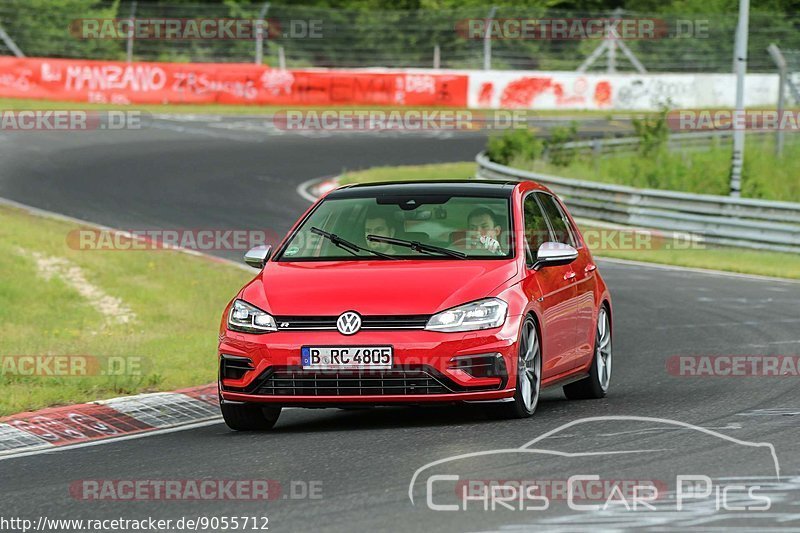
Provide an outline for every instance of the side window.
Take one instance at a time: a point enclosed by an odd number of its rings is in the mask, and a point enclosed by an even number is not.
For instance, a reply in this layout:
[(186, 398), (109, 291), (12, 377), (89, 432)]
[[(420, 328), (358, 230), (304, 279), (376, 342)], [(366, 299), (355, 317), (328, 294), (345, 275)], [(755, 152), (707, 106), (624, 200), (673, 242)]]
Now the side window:
[(567, 220), (560, 207), (552, 196), (545, 194), (538, 194), (544, 210), (551, 224), (554, 234), (555, 241), (561, 243), (576, 246)]
[(544, 215), (534, 194), (529, 194), (525, 199), (523, 204), (525, 231), (525, 236), (528, 247), (528, 261), (532, 263), (538, 250), (540, 245), (551, 240), (550, 232)]

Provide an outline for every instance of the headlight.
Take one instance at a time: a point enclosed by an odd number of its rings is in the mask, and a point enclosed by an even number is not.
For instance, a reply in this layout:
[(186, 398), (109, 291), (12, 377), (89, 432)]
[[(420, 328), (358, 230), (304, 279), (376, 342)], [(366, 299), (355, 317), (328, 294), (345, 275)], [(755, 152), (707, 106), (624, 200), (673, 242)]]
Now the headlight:
[(505, 321), (508, 307), (505, 301), (495, 298), (489, 298), (449, 309), (433, 315), (429, 320), (425, 328), (427, 330), (446, 332), (460, 332), (493, 328), (501, 326)]
[(274, 319), (272, 316), (256, 307), (241, 300), (236, 300), (230, 310), (228, 321), (228, 328), (233, 331), (252, 333), (263, 333), (278, 330)]

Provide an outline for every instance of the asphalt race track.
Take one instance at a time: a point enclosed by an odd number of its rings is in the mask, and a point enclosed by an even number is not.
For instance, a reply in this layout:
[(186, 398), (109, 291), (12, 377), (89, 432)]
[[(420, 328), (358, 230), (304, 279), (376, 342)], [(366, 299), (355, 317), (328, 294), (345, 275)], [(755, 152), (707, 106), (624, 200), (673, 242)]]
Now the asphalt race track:
[[(800, 284), (604, 262), (600, 266), (614, 297), (615, 339), (613, 389), (604, 401), (567, 402), (559, 390), (549, 390), (533, 419), (497, 422), (483, 408), (385, 408), (369, 410), (285, 410), (272, 434), (236, 434), (219, 424), (141, 438), (0, 461), (0, 494), (4, 515), (67, 518), (173, 518), (204, 516), (268, 516), (270, 531), (394, 531), (579, 530), (632, 527), (659, 530), (711, 529), (800, 530), (800, 394), (797, 377), (690, 377), (675, 375), (672, 355), (795, 355), (800, 353)], [(6, 133), (0, 136), (0, 196), (46, 209), (120, 228), (268, 228), (280, 234), (308, 204), (296, 192), (297, 185), (311, 178), (381, 164), (457, 161), (471, 158), (485, 143), (481, 134), (301, 135), (254, 130), (242, 121), (177, 120), (164, 118), (143, 132)], [(663, 494), (650, 509), (570, 510), (563, 498), (553, 497), (547, 509), (488, 507), (471, 500), (466, 511), (432, 510), (429, 505), (459, 504), (453, 481), (430, 481), (433, 473), (466, 480), (509, 479), (565, 480), (571, 476), (596, 474), (605, 480), (649, 480), (665, 484), (674, 492), (677, 475), (702, 475), (713, 479), (713, 496), (687, 502), (678, 511), (676, 494)], [(86, 479), (272, 479), (284, 488), (276, 501), (177, 502), (173, 501), (104, 502), (78, 501), (69, 495), (70, 483)], [(751, 508), (762, 502), (739, 490), (723, 488), (745, 483), (770, 503), (768, 511)], [(541, 453), (520, 452), (522, 446), (551, 430), (558, 430), (534, 445)], [(464, 457), (422, 469), (435, 461), (493, 449), (507, 452)], [(197, 354), (199, 364), (214, 365), (215, 354)], [(308, 498), (307, 487), (320, 488), (320, 497)], [(774, 458), (768, 447), (748, 443), (773, 444)]]

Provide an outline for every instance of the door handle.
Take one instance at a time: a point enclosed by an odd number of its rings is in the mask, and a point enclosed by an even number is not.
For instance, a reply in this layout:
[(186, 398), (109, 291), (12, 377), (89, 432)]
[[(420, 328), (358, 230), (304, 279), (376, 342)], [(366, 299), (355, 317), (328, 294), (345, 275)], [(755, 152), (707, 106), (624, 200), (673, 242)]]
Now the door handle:
[(564, 280), (571, 280), (575, 278), (576, 276), (575, 272), (571, 271), (564, 275)]
[(590, 264), (585, 267), (585, 272), (588, 273), (596, 270), (597, 268), (598, 267), (594, 264)]

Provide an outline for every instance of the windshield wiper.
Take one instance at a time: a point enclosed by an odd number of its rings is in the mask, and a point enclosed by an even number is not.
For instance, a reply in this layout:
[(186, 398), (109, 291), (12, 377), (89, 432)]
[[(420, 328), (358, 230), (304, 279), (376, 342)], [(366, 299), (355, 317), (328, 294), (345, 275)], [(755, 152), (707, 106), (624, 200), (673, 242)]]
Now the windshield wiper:
[(374, 242), (381, 242), (394, 245), (406, 247), (418, 252), (430, 255), (445, 255), (461, 259), (465, 259), (469, 256), (462, 252), (441, 247), (408, 240), (394, 238), (370, 234), (366, 236), (366, 240)]
[(390, 255), (389, 255), (366, 248), (360, 246), (347, 240), (342, 238), (335, 234), (327, 232), (316, 227), (311, 227), (310, 231), (327, 239), (336, 246), (350, 252), (352, 255), (360, 257), (356, 252), (360, 251), (367, 252), (386, 259), (399, 259)]

